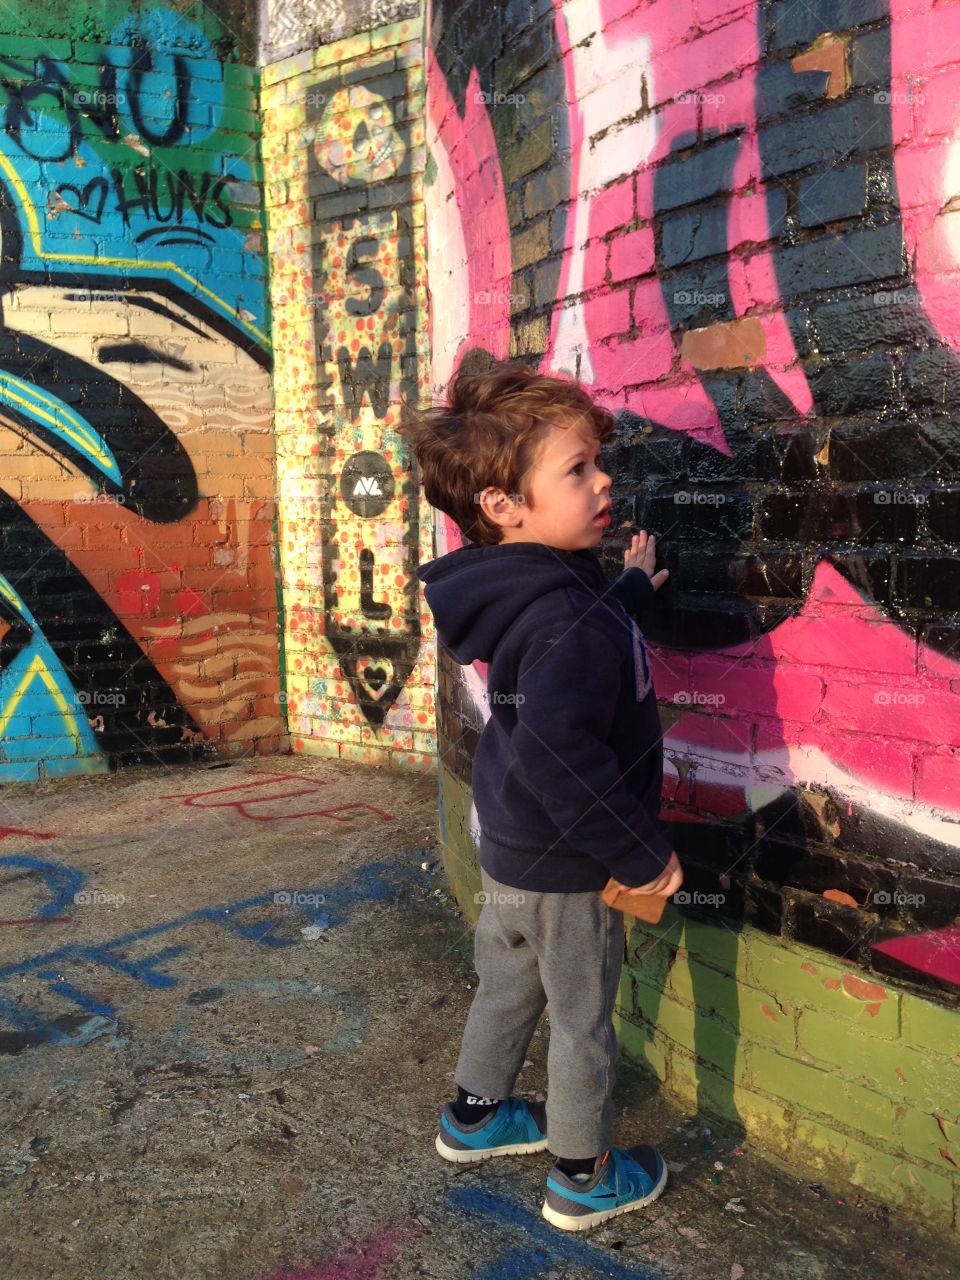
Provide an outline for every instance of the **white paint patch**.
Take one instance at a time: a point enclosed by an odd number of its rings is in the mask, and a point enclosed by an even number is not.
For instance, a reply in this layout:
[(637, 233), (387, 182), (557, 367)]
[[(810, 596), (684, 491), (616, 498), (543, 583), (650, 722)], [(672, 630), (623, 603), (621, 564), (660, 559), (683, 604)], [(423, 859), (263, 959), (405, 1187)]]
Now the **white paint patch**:
[[(571, 48), (575, 106), (569, 114), (573, 125), (579, 112), (582, 132), (578, 164), (571, 265), (565, 291), (569, 298), (581, 294), (584, 287), (586, 244), (589, 232), (590, 200), (595, 192), (617, 175), (609, 172), (610, 135), (599, 149), (593, 140), (606, 129), (615, 131), (619, 121), (641, 109), (643, 83), (652, 86), (651, 40), (647, 37), (613, 43), (601, 28), (602, 18), (597, 0), (573, 0), (561, 9)], [(582, 305), (564, 306), (559, 318), (550, 366), (556, 372), (565, 371), (591, 385), (594, 378)], [(629, 126), (629, 146), (619, 148), (631, 171), (649, 162), (656, 139), (656, 127), (652, 116), (639, 125)]]

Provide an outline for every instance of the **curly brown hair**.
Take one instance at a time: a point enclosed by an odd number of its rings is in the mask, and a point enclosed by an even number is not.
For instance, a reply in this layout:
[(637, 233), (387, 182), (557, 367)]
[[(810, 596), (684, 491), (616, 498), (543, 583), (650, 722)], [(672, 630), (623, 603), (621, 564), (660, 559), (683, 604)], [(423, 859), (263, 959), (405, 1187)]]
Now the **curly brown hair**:
[(479, 499), (480, 492), (491, 486), (529, 502), (529, 474), (541, 442), (551, 425), (588, 424), (600, 444), (615, 430), (612, 414), (594, 402), (581, 384), (564, 378), (538, 374), (520, 362), (498, 362), (479, 370), (464, 363), (446, 388), (446, 402), (424, 410), (405, 405), (400, 430), (408, 439), (421, 467), (424, 494), (431, 505), (452, 517), (467, 540), (483, 545), (497, 545), (502, 539), (502, 530), (484, 514)]

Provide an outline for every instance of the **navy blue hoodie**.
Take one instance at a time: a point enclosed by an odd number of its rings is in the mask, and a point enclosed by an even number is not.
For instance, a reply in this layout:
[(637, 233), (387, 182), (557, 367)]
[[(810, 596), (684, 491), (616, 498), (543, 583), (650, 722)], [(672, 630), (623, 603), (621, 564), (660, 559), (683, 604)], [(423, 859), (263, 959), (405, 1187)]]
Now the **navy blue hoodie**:
[(470, 544), (421, 566), (417, 572), (436, 623), (439, 641), (462, 666), (477, 660), (489, 663), (487, 695), (490, 712), (473, 759), (473, 795), (481, 830), (480, 863), (500, 883), (533, 891), (577, 892), (602, 889), (610, 877), (634, 888), (657, 877), (670, 858), (671, 844), (658, 827), (663, 765), (662, 730), (645, 647), (631, 615), (654, 595), (646, 572), (632, 567), (611, 584), (592, 550), (566, 551), (532, 542), (491, 545)]

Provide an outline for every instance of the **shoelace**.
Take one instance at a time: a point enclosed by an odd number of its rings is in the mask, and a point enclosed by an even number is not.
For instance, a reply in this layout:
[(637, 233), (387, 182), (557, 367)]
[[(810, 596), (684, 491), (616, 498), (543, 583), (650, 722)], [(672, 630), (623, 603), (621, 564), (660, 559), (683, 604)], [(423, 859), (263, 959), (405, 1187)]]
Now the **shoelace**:
[(504, 1124), (515, 1125), (521, 1130), (526, 1131), (526, 1109), (522, 1100), (511, 1098), (507, 1100), (506, 1110), (501, 1109), (501, 1117)]
[(635, 1162), (626, 1153), (622, 1153), (615, 1149), (611, 1149), (610, 1158), (613, 1174), (613, 1187), (616, 1195), (620, 1197), (626, 1194), (633, 1194), (637, 1192), (645, 1192), (645, 1180), (642, 1168), (638, 1169)]

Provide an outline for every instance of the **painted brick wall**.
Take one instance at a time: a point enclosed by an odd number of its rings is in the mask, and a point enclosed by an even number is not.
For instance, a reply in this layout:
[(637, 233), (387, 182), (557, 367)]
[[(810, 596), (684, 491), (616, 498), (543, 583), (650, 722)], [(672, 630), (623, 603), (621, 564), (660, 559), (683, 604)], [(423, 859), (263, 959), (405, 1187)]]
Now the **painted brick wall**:
[[(422, 26), (419, 20), (377, 26), (269, 63), (263, 69), (264, 146), (272, 304), (277, 339), (276, 424), (287, 682), (285, 694), (294, 751), (402, 768), (431, 769), (435, 764), (434, 667), (430, 613), (418, 596), (415, 566), (430, 555), (430, 511), (418, 489), (408, 451), (397, 430), (402, 399), (415, 405), (428, 376), (428, 341), (424, 255), (423, 174), (425, 169)], [(271, 10), (273, 41), (303, 42), (293, 27)]]
[(877, 981), (852, 962), (824, 957), (822, 951), (768, 936), (748, 925), (736, 932), (721, 924), (685, 917), (671, 906), (658, 927), (637, 924), (629, 931), (618, 1015), (622, 1052), (650, 1068), (675, 1097), (740, 1126), (744, 1135), (790, 1163), (897, 1204), (946, 1229), (954, 1225), (958, 1179), (960, 1088), (956, 1013), (894, 983)]
[[(433, 0), (427, 5), (427, 237), (432, 309), (432, 384), (440, 389), (463, 359), (519, 357), (540, 370), (575, 374), (618, 418), (604, 461), (614, 478), (614, 520), (601, 555), (614, 575), (633, 527), (655, 531), (671, 578), (641, 622), (652, 653), (667, 755), (663, 810), (688, 877), (659, 934), (632, 927), (621, 1009), (623, 1043), (683, 1098), (739, 1117), (750, 1134), (800, 1163), (897, 1200), (940, 1224), (956, 1224), (960, 945), (960, 650), (960, 382), (958, 101), (960, 5), (953, 3), (789, 3), (785, 0), (680, 0), (639, 6), (598, 0), (491, 5)], [(481, 674), (438, 657), (438, 720), (443, 834), (451, 879), (472, 914), (477, 823), (470, 796), (470, 762), (485, 716)], [(438, 516), (437, 552), (459, 546), (458, 530)]]
[(56, 0), (0, 11), (0, 558), (0, 782), (31, 780), (142, 763), (278, 750), (283, 744), (274, 548), (273, 450), (265, 254), (262, 243), (256, 57), (249, 16), (216, 2), (194, 9), (191, 20), (164, 5), (130, 7), (114, 0), (78, 5)]
[(684, 0), (633, 7), (606, 0), (485, 4), (427, 0), (422, 19), (406, 3), (311, 15), (293, 4), (264, 4), (259, 77), (249, 7), (211, 4), (190, 21), (172, 8), (38, 3), (36, 40), (0, 19), (4, 122), (0, 145), (0, 446), (5, 452), (0, 578), (0, 781), (280, 747), (403, 768), (439, 768), (448, 873), (469, 912), (477, 882), (469, 767), (485, 714), (481, 674), (440, 658), (413, 573), (418, 561), (458, 545), (458, 531), (429, 512), (396, 429), (400, 405), (443, 387), (462, 358), (511, 357), (578, 376), (618, 417), (608, 455), (618, 504), (605, 558), (613, 573), (632, 524), (657, 532), (672, 579), (642, 622), (654, 660), (668, 758), (663, 809), (688, 877), (659, 930), (631, 924), (619, 1014), (622, 1045), (689, 1103), (724, 1113), (789, 1160), (888, 1198), (942, 1226), (957, 1221), (960, 874), (956, 775), (960, 733), (956, 278), (960, 259), (956, 134), (960, 4)]

